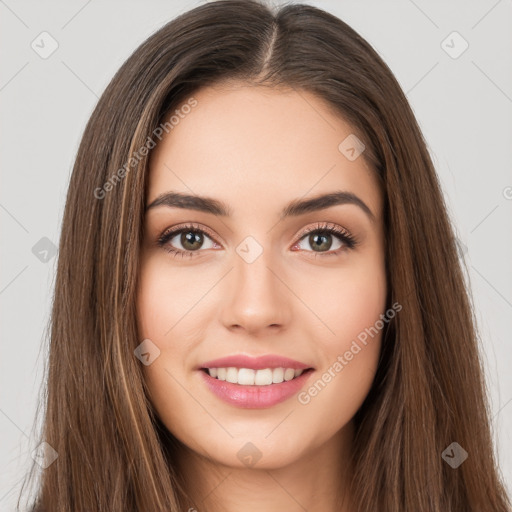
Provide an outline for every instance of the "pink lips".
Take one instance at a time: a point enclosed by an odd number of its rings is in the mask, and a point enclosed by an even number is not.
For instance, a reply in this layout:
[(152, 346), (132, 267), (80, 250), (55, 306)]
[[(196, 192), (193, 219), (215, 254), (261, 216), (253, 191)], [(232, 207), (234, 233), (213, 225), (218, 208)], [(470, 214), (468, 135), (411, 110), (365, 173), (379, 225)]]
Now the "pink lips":
[[(286, 400), (300, 391), (313, 372), (313, 368), (303, 363), (287, 358), (275, 355), (260, 356), (256, 358), (244, 355), (235, 355), (206, 362), (198, 367), (203, 380), (212, 393), (229, 404), (242, 408), (258, 409), (271, 407)], [(220, 367), (250, 368), (255, 370), (280, 367), (306, 370), (300, 376), (288, 381), (262, 386), (252, 385), (241, 385), (219, 380), (208, 375), (206, 368), (218, 368)]]
[(311, 366), (288, 358), (276, 355), (269, 355), (254, 357), (240, 354), (217, 359), (203, 363), (197, 368), (211, 368), (226, 367), (247, 368), (256, 370), (260, 369), (281, 367), (285, 368), (302, 369), (306, 369), (311, 368)]

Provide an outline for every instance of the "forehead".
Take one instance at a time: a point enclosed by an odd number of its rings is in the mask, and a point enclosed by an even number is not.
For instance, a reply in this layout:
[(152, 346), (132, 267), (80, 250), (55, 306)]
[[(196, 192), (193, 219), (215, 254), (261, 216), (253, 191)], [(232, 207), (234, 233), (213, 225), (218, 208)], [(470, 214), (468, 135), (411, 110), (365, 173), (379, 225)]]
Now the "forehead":
[(365, 197), (365, 201), (378, 216), (381, 206), (379, 183), (374, 171), (362, 156), (350, 161), (340, 148), (341, 143), (354, 135), (363, 138), (322, 99), (308, 91), (237, 84), (206, 87), (191, 95), (196, 102), (194, 107), (183, 109), (179, 106), (174, 110), (173, 127), (154, 148), (150, 161), (147, 203), (160, 194), (171, 190), (215, 197), (237, 208), (246, 208), (287, 202), (291, 199), (343, 189)]

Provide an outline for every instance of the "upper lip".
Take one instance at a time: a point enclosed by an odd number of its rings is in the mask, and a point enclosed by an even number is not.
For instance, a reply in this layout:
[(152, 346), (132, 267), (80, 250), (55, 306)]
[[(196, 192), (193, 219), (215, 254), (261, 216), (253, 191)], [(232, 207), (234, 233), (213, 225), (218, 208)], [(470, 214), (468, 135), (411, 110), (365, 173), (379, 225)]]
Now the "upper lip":
[(270, 368), (278, 368), (307, 369), (312, 368), (310, 365), (285, 357), (273, 354), (265, 355), (256, 357), (243, 354), (237, 354), (205, 362), (200, 365), (197, 369), (210, 368), (225, 368), (230, 367), (254, 369), (254, 370)]

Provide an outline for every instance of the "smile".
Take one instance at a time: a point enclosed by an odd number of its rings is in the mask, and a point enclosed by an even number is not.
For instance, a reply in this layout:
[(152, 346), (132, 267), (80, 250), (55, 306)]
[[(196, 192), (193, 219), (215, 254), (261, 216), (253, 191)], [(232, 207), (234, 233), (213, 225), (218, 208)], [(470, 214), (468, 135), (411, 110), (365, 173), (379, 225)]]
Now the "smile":
[[(243, 368), (230, 367), (226, 368), (218, 368), (202, 369), (198, 372), (210, 392), (227, 404), (240, 408), (249, 409), (263, 409), (272, 407), (293, 397), (303, 389), (307, 381), (314, 372), (312, 368), (301, 370), (286, 368), (267, 368), (258, 370)], [(242, 384), (238, 381), (251, 382), (254, 378), (255, 384)], [(231, 383), (226, 377), (237, 381)], [(218, 374), (214, 377), (210, 375), (210, 372)], [(275, 374), (278, 382), (273, 382)], [(227, 380), (222, 380), (223, 375)], [(289, 381), (285, 379), (285, 373), (287, 377)]]
[(248, 368), (224, 367), (212, 368), (203, 369), (212, 377), (222, 381), (245, 386), (268, 386), (272, 384), (278, 384), (285, 381), (289, 381), (300, 376), (305, 371), (301, 369), (285, 368), (281, 367), (260, 369), (256, 370)]

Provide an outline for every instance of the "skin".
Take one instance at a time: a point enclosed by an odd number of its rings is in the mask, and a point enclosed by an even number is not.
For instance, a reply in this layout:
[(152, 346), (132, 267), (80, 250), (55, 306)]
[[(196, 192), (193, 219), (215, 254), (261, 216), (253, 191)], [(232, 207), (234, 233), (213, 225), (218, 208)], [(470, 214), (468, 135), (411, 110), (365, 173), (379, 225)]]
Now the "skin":
[[(209, 391), (196, 367), (203, 362), (232, 354), (277, 354), (306, 363), (315, 369), (303, 389), (308, 390), (362, 332), (386, 312), (386, 284), (382, 212), (383, 200), (378, 179), (362, 156), (351, 162), (337, 147), (354, 130), (320, 98), (308, 92), (266, 88), (234, 83), (205, 88), (194, 94), (199, 104), (161, 140), (151, 155), (146, 205), (165, 192), (174, 191), (210, 197), (225, 202), (233, 212), (229, 219), (193, 210), (160, 206), (146, 211), (137, 303), (140, 340), (151, 339), (161, 353), (144, 371), (152, 403), (166, 427), (182, 444), (178, 465), (197, 510), (220, 511), (355, 511), (347, 490), (354, 430), (352, 419), (366, 397), (375, 376), (381, 344), (381, 331), (305, 406), (294, 397), (267, 409), (243, 409), (227, 404)], [(345, 204), (280, 220), (279, 211), (291, 201), (340, 190), (350, 191), (363, 200), (375, 217), (374, 222), (357, 205)], [(191, 222), (210, 230), (216, 236), (204, 235), (203, 243), (191, 258), (174, 257), (155, 242), (167, 228)], [(319, 223), (329, 222), (343, 228), (358, 239), (357, 247), (330, 256), (310, 244), (302, 231)], [(262, 247), (263, 253), (251, 264), (240, 257), (235, 248), (249, 235)], [(262, 455), (253, 467), (244, 464), (236, 454), (250, 441)], [(335, 235), (326, 235), (332, 243), (331, 253), (344, 245)], [(172, 239), (173, 248), (184, 250), (179, 234)]]

